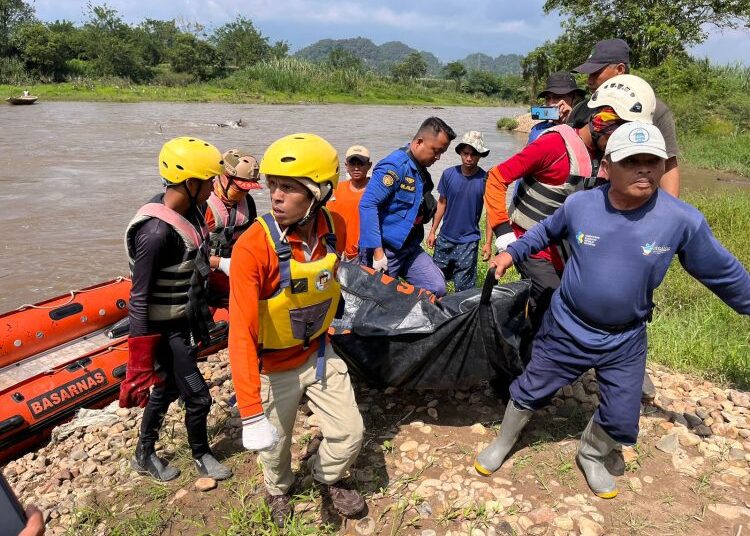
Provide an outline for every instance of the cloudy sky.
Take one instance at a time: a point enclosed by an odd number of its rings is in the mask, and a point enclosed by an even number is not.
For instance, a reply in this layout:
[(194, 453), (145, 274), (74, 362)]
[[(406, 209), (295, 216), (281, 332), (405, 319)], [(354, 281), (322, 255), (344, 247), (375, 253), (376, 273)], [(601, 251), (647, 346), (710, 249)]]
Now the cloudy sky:
[[(377, 44), (397, 39), (415, 48), (432, 52), (444, 61), (462, 58), (473, 52), (483, 52), (492, 56), (505, 53), (525, 54), (548, 39), (554, 39), (560, 32), (558, 16), (543, 14), (544, 0), (473, 0), (469, 2), (462, 0), (386, 0), (380, 1), (348, 0), (174, 0), (167, 2), (149, 0), (108, 0), (107, 4), (118, 11), (127, 22), (139, 22), (145, 18), (182, 20), (200, 22), (211, 28), (217, 27), (240, 14), (251, 19), (272, 40), (286, 40), (294, 51), (324, 38), (368, 37)], [(707, 56), (716, 63), (750, 62), (750, 31), (727, 31), (723, 33), (713, 30), (708, 41), (692, 52), (699, 57)], [(66, 19), (79, 22), (83, 19), (86, 2), (82, 0), (37, 0), (34, 4), (38, 17), (44, 20)], [(104, 3), (94, 0), (94, 4)]]

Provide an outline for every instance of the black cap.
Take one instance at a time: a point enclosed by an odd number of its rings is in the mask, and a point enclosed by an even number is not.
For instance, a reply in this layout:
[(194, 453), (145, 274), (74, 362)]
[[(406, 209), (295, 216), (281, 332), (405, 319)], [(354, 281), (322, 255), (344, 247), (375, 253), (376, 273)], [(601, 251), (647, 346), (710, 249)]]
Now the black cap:
[(544, 98), (547, 93), (550, 93), (556, 95), (565, 95), (572, 92), (578, 92), (581, 97), (585, 96), (585, 91), (579, 88), (573, 75), (567, 72), (555, 72), (548, 77), (545, 89), (538, 94), (538, 98)]
[(595, 45), (588, 59), (581, 65), (572, 70), (575, 72), (591, 74), (596, 72), (611, 64), (629, 64), (629, 53), (630, 49), (627, 43), (623, 39), (616, 38), (598, 41)]

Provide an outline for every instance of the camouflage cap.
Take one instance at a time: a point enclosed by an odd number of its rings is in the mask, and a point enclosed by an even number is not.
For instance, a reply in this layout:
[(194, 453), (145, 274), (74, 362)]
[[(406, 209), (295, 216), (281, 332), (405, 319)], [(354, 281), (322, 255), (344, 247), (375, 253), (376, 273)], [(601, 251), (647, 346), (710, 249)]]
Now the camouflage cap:
[(460, 143), (455, 148), (456, 153), (460, 153), (464, 145), (467, 145), (473, 148), (481, 157), (485, 157), (489, 154), (490, 150), (486, 147), (482, 132), (478, 131), (469, 131), (464, 134)]

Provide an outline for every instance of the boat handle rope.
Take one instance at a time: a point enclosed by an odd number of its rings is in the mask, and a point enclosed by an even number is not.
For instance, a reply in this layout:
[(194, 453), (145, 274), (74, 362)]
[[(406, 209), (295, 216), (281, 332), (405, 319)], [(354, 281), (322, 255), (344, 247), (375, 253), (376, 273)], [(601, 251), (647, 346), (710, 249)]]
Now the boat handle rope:
[(84, 289), (72, 290), (69, 292), (70, 298), (64, 303), (51, 306), (46, 306), (30, 304), (24, 304), (15, 309), (15, 311), (22, 311), (28, 309), (55, 309), (69, 304), (74, 300), (76, 295), (96, 290), (117, 284), (129, 279), (129, 278), (122, 276), (118, 276), (115, 280), (108, 284), (89, 289)]

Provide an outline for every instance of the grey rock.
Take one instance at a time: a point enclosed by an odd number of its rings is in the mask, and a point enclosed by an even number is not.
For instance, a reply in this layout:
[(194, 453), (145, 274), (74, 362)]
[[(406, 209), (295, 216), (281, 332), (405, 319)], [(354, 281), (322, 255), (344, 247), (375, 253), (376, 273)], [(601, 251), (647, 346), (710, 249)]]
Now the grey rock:
[(679, 447), (679, 437), (675, 434), (668, 434), (659, 439), (656, 444), (656, 448), (670, 455), (676, 453)]
[(701, 437), (709, 437), (713, 434), (711, 429), (707, 426), (703, 424), (702, 424), (693, 428), (693, 432), (697, 435)]
[(686, 418), (684, 417), (682, 413), (674, 412), (670, 412), (670, 421), (676, 424), (688, 427), (688, 422)]
[(687, 422), (689, 428), (693, 428), (702, 424), (703, 424), (702, 419), (698, 416), (688, 412), (684, 412), (683, 416)]

